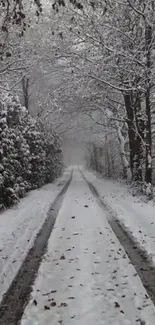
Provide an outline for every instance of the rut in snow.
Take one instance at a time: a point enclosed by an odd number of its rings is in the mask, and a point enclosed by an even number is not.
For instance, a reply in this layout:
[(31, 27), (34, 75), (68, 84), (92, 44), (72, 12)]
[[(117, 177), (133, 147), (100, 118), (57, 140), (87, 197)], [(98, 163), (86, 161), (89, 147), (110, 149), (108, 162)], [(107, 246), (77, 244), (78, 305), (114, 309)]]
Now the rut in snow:
[(82, 176), (88, 185), (92, 193), (96, 198), (98, 202), (102, 209), (107, 210), (108, 220), (109, 223), (113, 231), (117, 237), (124, 248), (131, 262), (134, 266), (144, 286), (154, 305), (155, 305), (155, 267), (149, 257), (145, 251), (141, 249), (137, 242), (135, 242), (128, 232), (124, 229), (120, 222), (117, 221), (113, 215), (109, 212), (108, 208), (104, 202), (101, 198), (97, 190), (92, 183), (88, 181), (82, 172), (81, 171)]
[(72, 179), (72, 172), (69, 179), (56, 198), (51, 207), (48, 214), (47, 218), (44, 223), (42, 228), (35, 239), (33, 247), (29, 251), (24, 261), (17, 274), (10, 287), (4, 296), (1, 303), (0, 308), (0, 325), (17, 325), (21, 318), (25, 307), (29, 299), (30, 293), (31, 293), (32, 285), (34, 281), (40, 264), (43, 256), (45, 253), (48, 241), (56, 219), (60, 207), (62, 203), (63, 198), (69, 186)]

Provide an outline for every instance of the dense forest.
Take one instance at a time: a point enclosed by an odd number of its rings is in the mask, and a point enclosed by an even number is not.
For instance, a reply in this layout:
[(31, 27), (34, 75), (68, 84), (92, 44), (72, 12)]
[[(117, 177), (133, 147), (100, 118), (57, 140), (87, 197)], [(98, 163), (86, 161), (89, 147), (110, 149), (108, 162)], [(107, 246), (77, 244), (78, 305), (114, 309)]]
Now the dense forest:
[(52, 180), (55, 174), (60, 173), (62, 156), (59, 142), (72, 138), (85, 146), (85, 159), (87, 167), (96, 171), (105, 177), (122, 178), (139, 186), (151, 195), (155, 177), (154, 169), (155, 159), (154, 115), (155, 111), (154, 102), (154, 64), (155, 6), (154, 1), (140, 0), (110, 0), (102, 1), (82, 0), (29, 1), (15, 0), (6, 1), (0, 0), (1, 16), (0, 20), (1, 30), (0, 54), (1, 58), (0, 66), (1, 144), (1, 189), (2, 203), (7, 204), (16, 196), (22, 196), (24, 191), (41, 185)]

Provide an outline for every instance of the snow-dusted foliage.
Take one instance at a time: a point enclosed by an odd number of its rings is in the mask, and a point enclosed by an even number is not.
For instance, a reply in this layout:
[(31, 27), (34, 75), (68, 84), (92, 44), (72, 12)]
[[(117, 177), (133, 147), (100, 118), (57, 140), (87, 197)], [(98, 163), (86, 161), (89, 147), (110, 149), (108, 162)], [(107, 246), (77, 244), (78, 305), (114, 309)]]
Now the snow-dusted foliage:
[(0, 151), (0, 202), (1, 208), (4, 206), (8, 206), (18, 201), (19, 198), (24, 196), (27, 191), (41, 186), (42, 185), (53, 180), (61, 172), (61, 150), (59, 140), (52, 129), (49, 135), (42, 125), (32, 118), (26, 109), (22, 107), (17, 96), (13, 95), (10, 92), (4, 91), (0, 93), (0, 144), (1, 142)]

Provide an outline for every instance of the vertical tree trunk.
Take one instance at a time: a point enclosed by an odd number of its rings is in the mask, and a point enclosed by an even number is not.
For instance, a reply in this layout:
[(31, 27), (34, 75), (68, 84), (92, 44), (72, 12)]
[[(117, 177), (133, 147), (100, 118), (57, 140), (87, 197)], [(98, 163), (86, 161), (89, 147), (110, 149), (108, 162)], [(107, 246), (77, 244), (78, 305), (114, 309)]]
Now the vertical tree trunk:
[(125, 106), (127, 114), (128, 124), (128, 133), (129, 141), (130, 159), (130, 165), (132, 176), (133, 178), (134, 164), (134, 141), (135, 137), (134, 120), (134, 113), (133, 109), (131, 93), (126, 93), (125, 95), (124, 93), (124, 98)]
[(131, 180), (131, 173), (130, 166), (128, 160), (126, 156), (125, 149), (125, 141), (124, 137), (122, 133), (122, 126), (119, 125), (119, 123), (116, 123), (117, 127), (117, 131), (119, 143), (120, 143), (120, 153), (121, 159), (123, 170), (123, 178), (126, 179)]
[(22, 80), (23, 97), (24, 101), (24, 105), (29, 112), (29, 79), (25, 77), (23, 77)]
[(143, 178), (142, 165), (143, 167), (144, 158), (144, 154), (145, 150), (144, 145), (144, 138), (145, 124), (144, 120), (142, 116), (142, 112), (140, 94), (138, 93), (137, 92), (134, 105), (135, 117), (136, 130), (135, 143), (135, 153), (134, 162), (135, 170), (134, 174), (136, 175), (136, 180), (141, 182)]
[(130, 164), (132, 176), (132, 180), (137, 181), (142, 181), (142, 171), (143, 153), (143, 149), (144, 127), (144, 123), (141, 117), (141, 108), (140, 97), (138, 93), (137, 93), (135, 99), (135, 94), (134, 94), (130, 92), (130, 93), (124, 95), (124, 98), (127, 115), (128, 121), (128, 134), (129, 138), (130, 160)]
[(107, 151), (106, 149), (107, 159), (107, 176), (110, 177), (111, 175), (111, 169), (110, 158), (108, 144), (107, 146)]
[(152, 37), (152, 28), (146, 21), (145, 33), (145, 37), (146, 55), (146, 92), (145, 96), (146, 112), (146, 162), (145, 181), (148, 183), (152, 183), (152, 143), (151, 124), (151, 102), (150, 98), (151, 86), (151, 57)]
[(109, 151), (107, 137), (107, 135), (105, 135), (105, 176), (111, 177), (110, 176), (111, 173), (110, 172), (110, 166)]

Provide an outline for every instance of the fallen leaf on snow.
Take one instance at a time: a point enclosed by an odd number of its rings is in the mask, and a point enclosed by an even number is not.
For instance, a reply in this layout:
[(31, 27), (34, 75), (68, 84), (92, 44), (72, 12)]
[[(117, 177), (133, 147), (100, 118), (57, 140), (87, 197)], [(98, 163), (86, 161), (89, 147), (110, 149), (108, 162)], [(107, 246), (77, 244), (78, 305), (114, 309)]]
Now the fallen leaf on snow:
[(61, 308), (59, 307), (67, 307), (69, 305), (66, 303), (62, 303), (57, 307)]
[(108, 291), (114, 291), (114, 289), (110, 288), (108, 289), (106, 290)]
[(34, 298), (33, 303), (36, 307), (37, 303), (37, 302)]
[(54, 300), (51, 304), (51, 307), (55, 307), (56, 306), (56, 302)]
[(63, 253), (62, 256), (61, 255), (60, 260), (64, 260), (65, 259), (65, 255)]
[(146, 322), (140, 319), (140, 325), (145, 325), (146, 323)]

